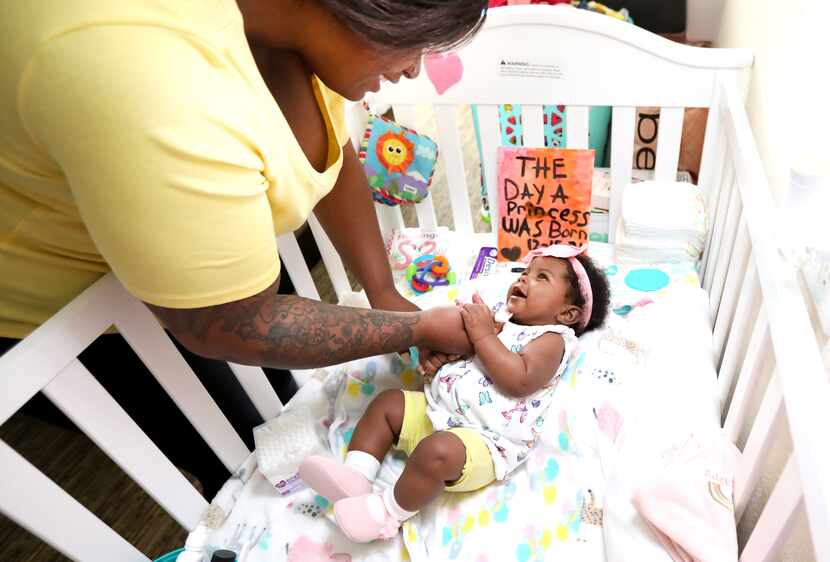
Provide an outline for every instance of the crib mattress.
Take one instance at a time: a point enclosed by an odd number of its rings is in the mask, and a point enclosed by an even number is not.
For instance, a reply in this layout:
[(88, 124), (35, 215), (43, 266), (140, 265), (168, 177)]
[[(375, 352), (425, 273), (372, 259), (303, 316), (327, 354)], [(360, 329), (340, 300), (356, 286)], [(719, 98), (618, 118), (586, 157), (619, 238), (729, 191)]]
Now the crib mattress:
[[(393, 540), (366, 545), (351, 544), (333, 525), (329, 503), (308, 489), (281, 497), (256, 469), (255, 456), (224, 486), (203, 522), (211, 528), (205, 547), (245, 550), (248, 562), (283, 560), (468, 560), (472, 561), (565, 559), (598, 562), (613, 558), (619, 532), (638, 531), (634, 514), (608, 513), (616, 531), (608, 534), (603, 522), (609, 482), (613, 482), (612, 496), (623, 498), (633, 484), (638, 460), (656, 454), (692, 428), (717, 428), (719, 416), (707, 299), (692, 265), (673, 264), (625, 265), (615, 263), (611, 246), (594, 243), (590, 254), (604, 267), (612, 286), (612, 309), (606, 327), (581, 337), (578, 353), (560, 381), (542, 437), (525, 465), (508, 480), (473, 493), (446, 494), (404, 525), (402, 532)], [(357, 420), (374, 395), (387, 388), (420, 386), (419, 377), (396, 356), (388, 355), (356, 361), (326, 370), (326, 381), (313, 380), (302, 389), (290, 407), (306, 407), (314, 401), (330, 401), (329, 413), (319, 424), (321, 438), (334, 455), (343, 455)], [(487, 303), (501, 297), (508, 279), (471, 282), (463, 291), (479, 290)], [(378, 488), (391, 484), (403, 468), (403, 460), (390, 454), (383, 464)], [(477, 253), (482, 237), (466, 242), (469, 253)]]

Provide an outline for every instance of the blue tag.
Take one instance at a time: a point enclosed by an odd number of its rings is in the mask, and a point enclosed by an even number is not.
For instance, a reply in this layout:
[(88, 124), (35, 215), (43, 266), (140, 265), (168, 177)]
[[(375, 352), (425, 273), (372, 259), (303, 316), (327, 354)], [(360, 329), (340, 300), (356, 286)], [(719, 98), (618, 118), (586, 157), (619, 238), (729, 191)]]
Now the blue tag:
[(417, 368), (419, 364), (419, 351), (417, 347), (413, 346), (409, 348), (411, 364), (413, 368)]

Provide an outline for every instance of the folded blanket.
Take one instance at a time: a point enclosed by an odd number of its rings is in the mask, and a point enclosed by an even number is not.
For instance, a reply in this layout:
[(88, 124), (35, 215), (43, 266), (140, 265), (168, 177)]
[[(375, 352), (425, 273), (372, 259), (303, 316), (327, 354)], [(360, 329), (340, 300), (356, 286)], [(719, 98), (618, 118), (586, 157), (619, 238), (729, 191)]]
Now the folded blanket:
[(651, 480), (636, 490), (632, 497), (632, 503), (655, 533), (674, 562), (724, 562), (737, 560), (738, 551), (733, 500), (733, 483), (739, 452), (735, 445), (720, 432), (711, 432), (707, 434), (693, 434), (673, 453), (667, 466)]

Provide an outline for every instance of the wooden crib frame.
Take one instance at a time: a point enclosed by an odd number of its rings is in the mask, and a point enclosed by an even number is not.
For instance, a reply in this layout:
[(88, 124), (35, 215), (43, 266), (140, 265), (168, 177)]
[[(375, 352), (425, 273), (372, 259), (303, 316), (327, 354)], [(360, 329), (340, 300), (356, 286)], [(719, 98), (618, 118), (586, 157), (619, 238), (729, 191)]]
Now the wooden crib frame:
[[(775, 209), (743, 105), (739, 83), (753, 58), (746, 50), (697, 49), (676, 44), (617, 20), (574, 9), (522, 6), (494, 10), (482, 32), (459, 52), (465, 72), (461, 80), (439, 97), (425, 72), (416, 80), (381, 90), (403, 124), (413, 122), (413, 104), (433, 104), (437, 119), (439, 145), (447, 176), (456, 231), (473, 234), (454, 105), (478, 104), (484, 154), (495, 154), (499, 133), (496, 103), (521, 103), (526, 145), (542, 146), (542, 103), (566, 104), (569, 147), (587, 147), (588, 111), (591, 105), (613, 106), (611, 145), (612, 193), (610, 216), (612, 242), (622, 194), (630, 176), (636, 106), (661, 106), (660, 133), (655, 172), (657, 179), (673, 179), (677, 169), (684, 107), (709, 107), (700, 181), (712, 222), (703, 262), (702, 279), (709, 296), (714, 328), (714, 346), (726, 430), (743, 450), (735, 492), (736, 512), (740, 520), (774, 443), (775, 430), (787, 424), (794, 445), (788, 461), (740, 553), (742, 562), (775, 560), (801, 509), (805, 510), (817, 561), (830, 562), (830, 445), (821, 430), (830, 427), (830, 387), (794, 269), (780, 258), (772, 228)], [(76, 359), (80, 351), (114, 324), (230, 471), (238, 468), (250, 453), (145, 306), (126, 292), (113, 276), (108, 274), (0, 359), (0, 424), (41, 390), (186, 529), (193, 529), (208, 504)], [(71, 558), (84, 561), (144, 561), (149, 560), (4, 443), (0, 441), (0, 511)], [(234, 372), (265, 419), (275, 416), (282, 406), (259, 368), (231, 365)], [(320, 298), (293, 234), (280, 236), (280, 255), (299, 295)], [(352, 294), (342, 263), (314, 217), (308, 219), (339, 300)], [(520, 79), (498, 76), (498, 61), (504, 57), (560, 66), (560, 78)], [(402, 224), (399, 211), (385, 207), (377, 211), (384, 231)], [(437, 225), (430, 199), (416, 207), (419, 223), (426, 228)], [(483, 163), (491, 201), (495, 201), (495, 157)], [(354, 109), (352, 124), (356, 139), (361, 127), (360, 109)], [(763, 404), (756, 414), (752, 402), (763, 391)]]

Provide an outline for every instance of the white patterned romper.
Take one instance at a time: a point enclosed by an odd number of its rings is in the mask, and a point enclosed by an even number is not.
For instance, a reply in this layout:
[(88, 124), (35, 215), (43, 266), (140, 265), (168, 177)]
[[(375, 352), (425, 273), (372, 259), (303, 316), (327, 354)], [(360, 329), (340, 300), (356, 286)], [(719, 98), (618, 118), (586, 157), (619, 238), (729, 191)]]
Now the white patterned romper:
[(533, 447), (544, 424), (544, 416), (551, 403), (556, 382), (564, 371), (576, 347), (576, 336), (571, 328), (563, 325), (524, 326), (507, 321), (497, 337), (510, 351), (518, 353), (530, 342), (545, 333), (559, 333), (564, 338), (565, 348), (562, 360), (555, 374), (546, 385), (532, 395), (522, 398), (509, 397), (498, 391), (477, 357), (447, 364), (438, 371), (432, 381), (424, 390), (427, 402), (427, 413), (436, 432), (455, 427), (463, 427), (476, 431), (482, 436), (490, 451), (497, 479), (502, 480), (522, 464)]

